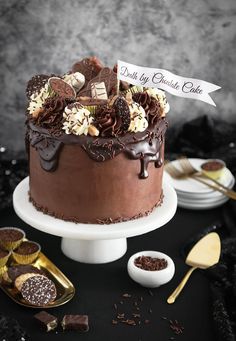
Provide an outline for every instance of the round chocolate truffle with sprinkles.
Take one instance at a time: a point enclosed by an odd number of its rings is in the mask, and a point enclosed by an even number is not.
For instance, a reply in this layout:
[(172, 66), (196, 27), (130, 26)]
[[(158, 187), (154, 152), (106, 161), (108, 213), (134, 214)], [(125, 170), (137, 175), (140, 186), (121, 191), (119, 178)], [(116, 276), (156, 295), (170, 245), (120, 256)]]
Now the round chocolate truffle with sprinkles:
[(32, 277), (31, 277), (24, 282), (21, 289), (21, 293), (24, 299), (29, 303), (33, 305), (40, 306), (44, 306), (54, 301), (57, 295), (57, 293), (55, 285), (52, 281), (45, 276), (41, 275), (37, 275)]

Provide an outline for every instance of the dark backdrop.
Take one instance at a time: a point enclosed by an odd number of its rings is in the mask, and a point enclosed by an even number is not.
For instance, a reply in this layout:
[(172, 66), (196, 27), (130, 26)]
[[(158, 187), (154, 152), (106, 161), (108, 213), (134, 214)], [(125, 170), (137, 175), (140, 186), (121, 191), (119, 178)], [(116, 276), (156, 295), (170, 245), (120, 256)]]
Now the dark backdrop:
[(28, 79), (36, 73), (62, 73), (68, 70), (74, 61), (89, 55), (98, 55), (107, 65), (112, 65), (119, 58), (129, 62), (141, 65), (164, 68), (181, 75), (198, 78), (220, 85), (222, 89), (213, 95), (217, 107), (215, 108), (202, 102), (171, 96), (167, 96), (172, 108), (169, 118), (171, 125), (181, 124), (197, 116), (204, 114), (216, 117), (220, 117), (229, 122), (235, 120), (235, 104), (236, 70), (234, 62), (236, 53), (236, 0), (230, 0), (149, 0), (145, 1), (137, 0), (126, 1), (122, 0), (99, 0), (95, 1), (83, 0), (51, 0), (47, 1), (39, 0), (0, 0), (0, 55), (1, 71), (0, 78), (1, 82), (0, 91), (0, 143), (15, 151), (24, 150), (23, 135), (24, 137), (25, 86)]

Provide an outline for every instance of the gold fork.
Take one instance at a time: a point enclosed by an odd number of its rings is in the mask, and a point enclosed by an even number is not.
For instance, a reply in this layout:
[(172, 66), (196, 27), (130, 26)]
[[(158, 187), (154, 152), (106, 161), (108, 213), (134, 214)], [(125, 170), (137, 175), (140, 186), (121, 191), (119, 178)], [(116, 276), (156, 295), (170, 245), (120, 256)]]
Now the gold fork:
[(234, 200), (236, 200), (236, 194), (234, 193), (229, 192), (229, 191), (219, 187), (215, 185), (210, 184), (206, 181), (200, 178), (193, 174), (194, 175), (190, 175), (176, 168), (172, 163), (168, 162), (166, 162), (165, 167), (165, 171), (171, 175), (169, 176), (171, 176), (176, 179), (191, 178), (206, 185), (214, 190), (221, 192), (221, 193), (230, 198)]
[(225, 190), (229, 193), (233, 194), (236, 198), (236, 192), (225, 186), (218, 181), (214, 179), (210, 176), (194, 168), (187, 157), (183, 156), (179, 158), (178, 159), (179, 163), (185, 174), (186, 173), (189, 175), (194, 175), (198, 177), (200, 176), (200, 177), (211, 180), (213, 182)]

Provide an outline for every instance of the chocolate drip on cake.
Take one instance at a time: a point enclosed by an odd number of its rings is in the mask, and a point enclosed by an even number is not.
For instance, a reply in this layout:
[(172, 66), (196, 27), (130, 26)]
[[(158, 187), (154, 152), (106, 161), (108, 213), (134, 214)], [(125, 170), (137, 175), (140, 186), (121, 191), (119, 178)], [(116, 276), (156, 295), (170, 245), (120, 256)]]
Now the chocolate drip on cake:
[(139, 176), (142, 180), (148, 177), (148, 165), (150, 162), (154, 162), (156, 167), (158, 168), (162, 166), (163, 162), (160, 155), (160, 151), (167, 124), (165, 119), (160, 119), (157, 124), (154, 125), (146, 131), (142, 133), (128, 133), (124, 136), (111, 138), (94, 137), (81, 135), (82, 136), (69, 135), (63, 134), (60, 136), (51, 137), (46, 129), (41, 128), (29, 123), (29, 142), (37, 151), (39, 155), (42, 168), (46, 171), (52, 171), (56, 170), (59, 160), (61, 150), (65, 144), (77, 144), (83, 148), (91, 159), (98, 162), (103, 162), (114, 158), (122, 152), (131, 160), (140, 160), (140, 172)]
[(41, 133), (38, 131), (34, 131), (31, 129), (29, 129), (29, 141), (32, 146), (36, 149), (39, 154), (40, 158), (40, 162), (42, 167), (45, 171), (53, 171), (57, 168), (58, 162), (59, 153), (62, 146), (62, 142), (56, 139), (50, 137)]

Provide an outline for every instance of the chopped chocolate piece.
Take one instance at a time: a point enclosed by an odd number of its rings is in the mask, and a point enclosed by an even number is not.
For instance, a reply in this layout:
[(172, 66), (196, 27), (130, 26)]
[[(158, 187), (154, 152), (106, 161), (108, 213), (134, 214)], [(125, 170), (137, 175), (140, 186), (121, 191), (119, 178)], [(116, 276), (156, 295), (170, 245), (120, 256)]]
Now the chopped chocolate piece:
[(155, 258), (147, 256), (141, 256), (137, 258), (136, 258), (134, 262), (135, 266), (143, 270), (152, 271), (157, 271), (162, 270), (166, 268), (168, 264), (166, 260), (164, 259)]
[(52, 281), (45, 276), (41, 275), (37, 275), (35, 276), (30, 278), (24, 282), (21, 289), (21, 293), (24, 299), (29, 303), (33, 305), (39, 306), (43, 306), (55, 300), (57, 293), (55, 285)]
[(19, 276), (26, 273), (32, 273), (43, 274), (43, 271), (39, 269), (34, 266), (30, 265), (19, 265), (15, 266), (12, 266), (8, 268), (7, 275), (9, 279), (9, 281), (14, 282), (18, 276)]
[(112, 322), (112, 324), (116, 324), (114, 325), (118, 324), (118, 321), (113, 319)]
[(37, 243), (29, 241), (26, 241), (22, 242), (20, 246), (16, 249), (13, 251), (19, 254), (25, 255), (34, 253), (38, 251), (39, 249), (39, 245)]
[(44, 311), (42, 311), (33, 316), (40, 324), (43, 328), (46, 328), (47, 332), (48, 332), (57, 328), (58, 322), (58, 318)]
[(63, 330), (76, 330), (84, 332), (86, 332), (89, 330), (88, 317), (87, 315), (65, 315), (61, 323)]
[(73, 65), (72, 70), (73, 73), (78, 72), (82, 73), (84, 75), (86, 84), (92, 79), (97, 76), (97, 75), (103, 68), (104, 67), (101, 62), (98, 58), (94, 56), (95, 57), (86, 58), (78, 62)]
[(71, 86), (60, 78), (56, 77), (51, 77), (48, 82), (51, 88), (54, 92), (62, 98), (74, 98), (76, 97), (76, 93), (73, 87)]
[(104, 82), (105, 84), (106, 90), (108, 97), (111, 93), (111, 91), (117, 84), (117, 76), (115, 72), (111, 69), (107, 67), (104, 67), (95, 78), (91, 79), (88, 83), (86, 87), (82, 89), (79, 93), (79, 96), (85, 96), (92, 97), (91, 89), (92, 85), (92, 83), (97, 83)]

